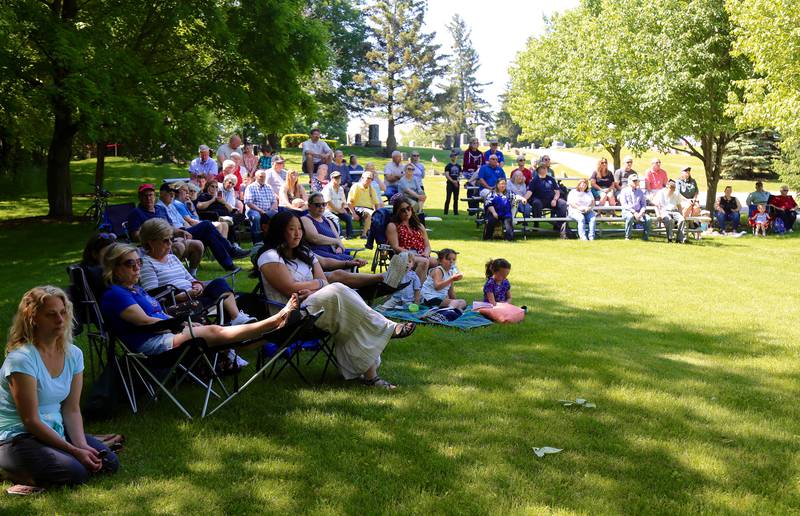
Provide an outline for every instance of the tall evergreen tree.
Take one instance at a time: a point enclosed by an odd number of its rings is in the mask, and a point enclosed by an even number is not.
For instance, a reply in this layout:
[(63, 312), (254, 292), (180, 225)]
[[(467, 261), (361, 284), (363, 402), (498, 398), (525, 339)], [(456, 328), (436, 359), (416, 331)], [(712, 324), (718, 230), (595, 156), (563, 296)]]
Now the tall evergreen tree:
[(484, 87), (491, 83), (482, 83), (478, 81), (477, 74), (480, 68), (479, 55), (472, 45), (471, 32), (464, 21), (458, 14), (454, 14), (451, 21), (446, 27), (453, 39), (452, 53), (449, 65), (449, 84), (453, 87), (455, 95), (450, 98), (449, 112), (455, 115), (453, 122), (452, 134), (457, 135), (461, 133), (472, 133), (478, 124), (492, 124), (492, 117), (488, 110), (490, 105), (482, 98)]
[(421, 0), (378, 0), (369, 10), (369, 20), (372, 49), (366, 54), (369, 63), (368, 74), (365, 79), (373, 89), (368, 99), (368, 106), (388, 119), (388, 131), (386, 142), (386, 152), (391, 152), (397, 148), (395, 125), (410, 121), (427, 122), (432, 116), (434, 95), (431, 89), (434, 80), (441, 75), (440, 58), (437, 54), (440, 46), (432, 43), (435, 33), (426, 33), (422, 30), (427, 4)]
[(727, 152), (723, 158), (722, 164), (724, 177), (735, 179), (753, 179), (757, 177), (767, 177), (771, 178), (775, 176), (773, 162), (780, 158), (779, 137), (775, 131), (767, 129), (744, 132), (736, 137), (728, 146)]

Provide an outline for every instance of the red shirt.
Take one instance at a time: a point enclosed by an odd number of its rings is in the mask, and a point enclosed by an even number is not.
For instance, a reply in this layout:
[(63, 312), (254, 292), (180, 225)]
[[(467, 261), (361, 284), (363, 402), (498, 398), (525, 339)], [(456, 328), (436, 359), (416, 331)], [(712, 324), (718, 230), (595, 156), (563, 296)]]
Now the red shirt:
[(422, 232), (425, 229), (415, 230), (409, 226), (404, 224), (396, 224), (398, 236), (398, 245), (403, 248), (417, 251), (420, 255), (425, 253), (425, 242)]
[[(233, 189), (238, 192), (239, 192), (241, 186), (243, 181), (240, 171), (241, 167), (238, 167), (233, 173), (237, 178), (237, 182)], [(226, 174), (224, 171), (217, 174), (216, 179), (220, 184), (223, 183)]]
[(513, 171), (509, 177), (511, 178), (516, 171), (519, 171), (524, 175), (525, 179), (525, 185), (529, 184), (532, 178), (532, 171), (529, 169), (525, 167), (521, 168), (518, 168)]
[(787, 195), (779, 195), (775, 196), (770, 196), (768, 204), (776, 207), (781, 209), (788, 210), (794, 209), (798, 205), (795, 201), (791, 196)]

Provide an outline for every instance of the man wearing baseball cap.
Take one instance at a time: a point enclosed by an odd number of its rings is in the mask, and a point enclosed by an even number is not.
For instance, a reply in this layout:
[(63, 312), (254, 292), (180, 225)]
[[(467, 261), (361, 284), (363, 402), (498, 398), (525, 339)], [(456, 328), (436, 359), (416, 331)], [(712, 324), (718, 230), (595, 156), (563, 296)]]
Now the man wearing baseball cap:
[(625, 225), (625, 240), (630, 240), (634, 224), (639, 223), (643, 223), (643, 240), (647, 241), (649, 239), (650, 223), (650, 219), (646, 213), (646, 209), (647, 203), (645, 193), (640, 187), (640, 180), (637, 174), (633, 174), (628, 177), (628, 184), (622, 191), (620, 197), (620, 202)]
[(484, 153), (484, 163), (489, 163), (489, 157), (493, 155), (497, 156), (498, 165), (503, 168), (504, 164), (504, 157), (503, 153), (499, 149), (499, 143), (497, 139), (491, 139), (490, 142), (490, 149)]
[(199, 146), (198, 152), (199, 156), (191, 161), (189, 168), (189, 172), (192, 177), (203, 175), (207, 177), (214, 177), (217, 173), (217, 161), (210, 159), (210, 148), (204, 144)]
[[(139, 204), (129, 215), (127, 221), (127, 230), (131, 240), (138, 240), (141, 225), (146, 221), (152, 218), (160, 218), (169, 221), (169, 217), (163, 206), (156, 205), (156, 196), (154, 184), (144, 183), (138, 187)], [(173, 252), (180, 259), (186, 259), (189, 263), (189, 271), (195, 273), (204, 252), (204, 246), (202, 242), (195, 240), (186, 232), (176, 228), (173, 232)]]

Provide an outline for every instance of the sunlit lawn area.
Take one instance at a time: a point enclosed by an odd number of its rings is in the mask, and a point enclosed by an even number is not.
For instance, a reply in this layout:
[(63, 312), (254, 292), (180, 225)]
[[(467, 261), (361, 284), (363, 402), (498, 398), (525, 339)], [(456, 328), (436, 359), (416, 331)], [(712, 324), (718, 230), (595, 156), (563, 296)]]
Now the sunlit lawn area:
[[(461, 252), (457, 262), (467, 278), (457, 285), (457, 293), (470, 301), (481, 298), (484, 262), (492, 256), (509, 258), (515, 302), (530, 307), (525, 323), (463, 332), (423, 326), (410, 339), (391, 342), (383, 356), (382, 375), (401, 385), (395, 393), (372, 391), (329, 376), (325, 383), (309, 388), (289, 372), (275, 382), (258, 382), (234, 403), (206, 420), (187, 422), (164, 399), (133, 416), (123, 407), (112, 421), (87, 425), (95, 433), (121, 432), (128, 436), (120, 473), (75, 490), (55, 490), (35, 498), (0, 497), (0, 512), (7, 513), (351, 513), (510, 513), (653, 514), (698, 513), (787, 514), (800, 510), (800, 361), (797, 344), (800, 340), (798, 242), (794, 234), (781, 238), (715, 238), (682, 246), (611, 238), (588, 243), (541, 237), (519, 242), (481, 242), (475, 224), (464, 215), (430, 223), (433, 248), (452, 247)], [(36, 283), (66, 284), (65, 265), (76, 261), (91, 228), (84, 224), (15, 225), (5, 222), (0, 235), (0, 331), (6, 332), (21, 293)], [(107, 170), (114, 202), (133, 199), (137, 183), (175, 176), (179, 169), (112, 160)], [(4, 201), (0, 219), (46, 213), (42, 189), (31, 188), (24, 201)], [(445, 180), (440, 176), (426, 178), (429, 214), (441, 216)], [(75, 163), (75, 193), (88, 193), (93, 176), (93, 161)], [(596, 410), (561, 406), (558, 400), (580, 397), (598, 404)], [(563, 453), (536, 458), (531, 447), (563, 447)], [(222, 272), (216, 264), (203, 262), (200, 276), (208, 279)], [(199, 402), (200, 392), (186, 385), (182, 397)], [(671, 174), (684, 158), (670, 157), (664, 161)], [(248, 291), (255, 281), (241, 275), (237, 285)], [(298, 166), (299, 154), (287, 153), (291, 166)], [(421, 151), (428, 167), (432, 150)], [(448, 154), (441, 150), (437, 171)], [(638, 158), (640, 170), (650, 159)]]

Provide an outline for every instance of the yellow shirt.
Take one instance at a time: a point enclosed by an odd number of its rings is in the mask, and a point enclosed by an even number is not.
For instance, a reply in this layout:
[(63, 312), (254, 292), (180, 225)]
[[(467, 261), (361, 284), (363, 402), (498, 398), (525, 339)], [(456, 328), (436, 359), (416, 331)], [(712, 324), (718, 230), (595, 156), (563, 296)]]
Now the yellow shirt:
[(375, 189), (370, 185), (366, 187), (360, 182), (351, 187), (348, 197), (348, 202), (357, 207), (362, 207), (374, 209), (379, 203)]

